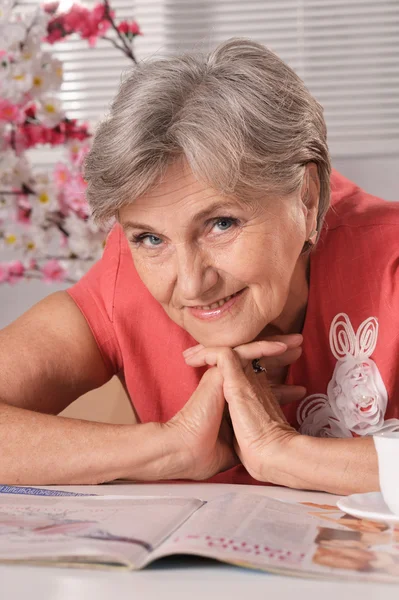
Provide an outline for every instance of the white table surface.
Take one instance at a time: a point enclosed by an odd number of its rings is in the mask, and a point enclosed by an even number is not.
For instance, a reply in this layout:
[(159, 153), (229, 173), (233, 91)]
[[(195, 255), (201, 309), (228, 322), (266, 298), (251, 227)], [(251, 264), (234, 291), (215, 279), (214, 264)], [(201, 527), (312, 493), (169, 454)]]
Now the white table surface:
[[(363, 600), (397, 600), (399, 596), (399, 585), (387, 584), (356, 583), (336, 580), (328, 581), (304, 579), (288, 576), (273, 575), (203, 560), (193, 557), (181, 562), (172, 558), (163, 560), (141, 571), (129, 572), (93, 571), (82, 569), (67, 569), (43, 567), (11, 566), (0, 566), (0, 600), (92, 600), (120, 600), (141, 598), (139, 600), (197, 600), (201, 599), (240, 600), (292, 600), (297, 599), (316, 600), (353, 600), (357, 597)], [(184, 483), (170, 484), (149, 484), (117, 483), (98, 486), (57, 486), (52, 489), (88, 493), (107, 494), (188, 496), (210, 499), (230, 491), (247, 491), (289, 501), (310, 501), (333, 504), (338, 497), (323, 493), (303, 492), (279, 487)]]

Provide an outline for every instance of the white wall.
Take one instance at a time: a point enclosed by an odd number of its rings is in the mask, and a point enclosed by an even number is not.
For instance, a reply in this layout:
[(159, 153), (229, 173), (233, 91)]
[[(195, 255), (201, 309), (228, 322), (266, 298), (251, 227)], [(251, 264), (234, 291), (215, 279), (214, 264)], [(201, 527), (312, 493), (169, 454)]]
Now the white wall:
[(399, 180), (398, 176), (399, 168), (399, 153), (398, 155), (378, 156), (380, 157), (367, 156), (359, 158), (354, 157), (346, 158), (348, 157), (335, 158), (332, 165), (345, 176), (355, 182), (368, 192), (387, 200), (399, 201)]

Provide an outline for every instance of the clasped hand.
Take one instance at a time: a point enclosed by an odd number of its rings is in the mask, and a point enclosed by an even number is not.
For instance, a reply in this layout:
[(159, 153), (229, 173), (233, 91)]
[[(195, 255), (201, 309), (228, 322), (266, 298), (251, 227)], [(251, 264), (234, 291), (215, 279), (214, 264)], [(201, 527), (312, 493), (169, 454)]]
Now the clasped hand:
[[(306, 390), (298, 386), (276, 385), (269, 380), (273, 370), (289, 365), (300, 357), (302, 337), (298, 335), (286, 335), (249, 343), (235, 348), (217, 347), (211, 348), (198, 345), (184, 352), (185, 363), (193, 367), (210, 366), (203, 376), (195, 392), (184, 407), (166, 426), (171, 432), (179, 446), (182, 472), (177, 476), (192, 479), (206, 479), (241, 462), (252, 477), (260, 481), (282, 483), (278, 474), (284, 467), (284, 459), (294, 452), (295, 438), (300, 435), (287, 423), (280, 406), (304, 397)], [(267, 372), (255, 373), (252, 367), (252, 359), (260, 359)]]

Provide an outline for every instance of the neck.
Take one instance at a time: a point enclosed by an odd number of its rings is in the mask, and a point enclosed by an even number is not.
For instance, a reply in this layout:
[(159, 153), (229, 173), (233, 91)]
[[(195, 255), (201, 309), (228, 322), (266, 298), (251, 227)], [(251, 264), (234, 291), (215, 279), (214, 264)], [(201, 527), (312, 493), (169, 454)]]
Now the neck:
[(309, 290), (310, 258), (309, 254), (304, 254), (299, 257), (290, 283), (290, 288), (287, 301), (281, 314), (273, 321), (267, 325), (257, 339), (261, 339), (267, 336), (297, 333), (301, 333), (304, 325), (307, 307)]

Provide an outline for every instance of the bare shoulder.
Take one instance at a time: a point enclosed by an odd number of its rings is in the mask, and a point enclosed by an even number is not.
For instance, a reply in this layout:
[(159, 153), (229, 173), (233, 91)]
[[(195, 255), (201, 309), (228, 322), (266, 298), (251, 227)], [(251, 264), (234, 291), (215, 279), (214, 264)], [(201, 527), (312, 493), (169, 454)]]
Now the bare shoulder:
[(40, 302), (0, 332), (0, 401), (17, 406), (41, 412), (55, 414), (62, 410), (78, 397), (90, 390), (100, 386), (110, 379), (93, 335), (83, 315), (70, 296), (65, 292), (55, 292)]

